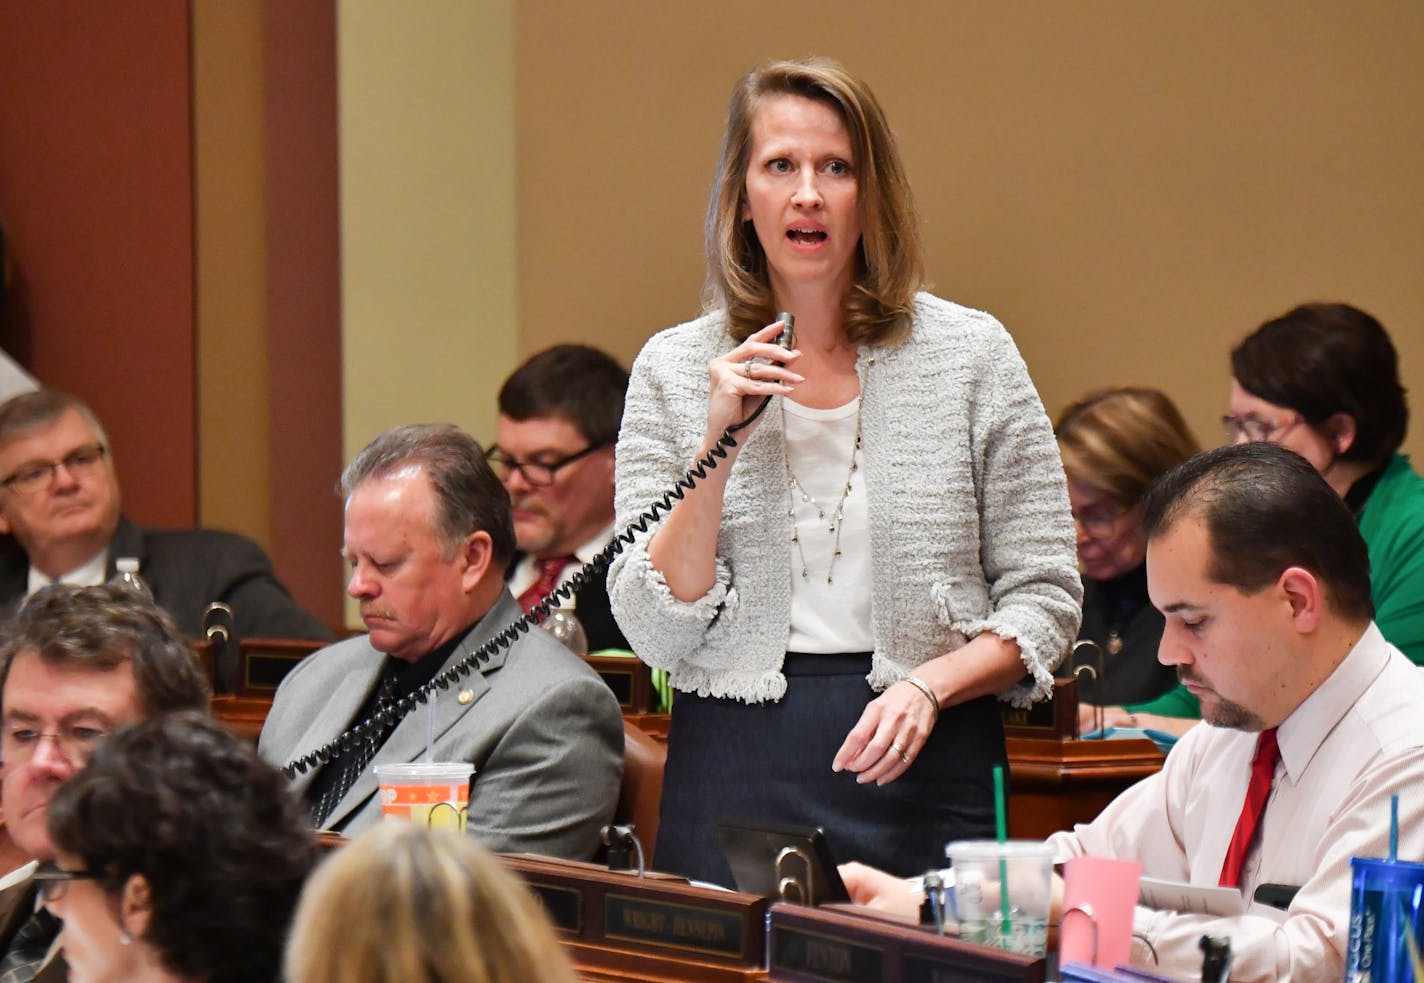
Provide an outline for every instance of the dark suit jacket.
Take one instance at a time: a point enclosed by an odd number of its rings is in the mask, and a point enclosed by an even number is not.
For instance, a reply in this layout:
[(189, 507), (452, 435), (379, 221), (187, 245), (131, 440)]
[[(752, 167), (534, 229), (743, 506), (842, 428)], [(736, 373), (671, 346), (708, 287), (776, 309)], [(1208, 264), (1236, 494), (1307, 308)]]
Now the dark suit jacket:
[[(34, 882), (29, 878), (0, 891), (0, 954), (8, 952), (11, 941), (20, 927), (35, 911), (36, 892)], [(42, 967), (34, 978), (34, 983), (65, 983), (69, 977), (67, 965), (60, 951)]]
[[(137, 557), (140, 562), (140, 576), (150, 588), (157, 603), (175, 617), (183, 631), (196, 639), (203, 636), (203, 612), (209, 603), (220, 600), (233, 608), (236, 637), (269, 637), (326, 640), (334, 636), (316, 617), (299, 607), (273, 573), (269, 557), (254, 541), (234, 533), (199, 529), (174, 531), (143, 529), (122, 517), (109, 547), (106, 576), (113, 576), (116, 557)], [(29, 563), (24, 551), (16, 544), (0, 558), (0, 603), (7, 615), (23, 599), (28, 585)]]
[[(398, 724), (371, 763), (416, 762), (425, 752), (429, 726), (435, 761), (471, 763), (475, 769), (470, 792), (468, 830), (496, 852), (527, 852), (572, 859), (590, 859), (598, 846), (601, 827), (611, 820), (620, 790), (624, 740), (621, 714), (611, 691), (595, 672), (544, 631), (527, 632), (454, 685), (438, 691), (431, 720), (427, 706), (418, 706)], [(280, 767), (327, 744), (347, 729), (377, 684), (386, 658), (362, 635), (322, 649), (298, 664), (282, 681), (258, 742), (261, 756)], [(377, 776), (368, 766), (326, 821), (351, 836), (381, 821)], [(442, 673), (463, 659), (520, 616), (518, 602), (506, 591), (485, 617), (470, 629), (441, 669)], [(314, 768), (296, 776), (292, 788), (303, 795), (317, 773)]]
[[(607, 591), (607, 569), (601, 575), (589, 581), (574, 595), (575, 611), (588, 639), (590, 653), (606, 649), (630, 649), (629, 644), (613, 617)], [(506, 572), (506, 581), (525, 556), (524, 552), (516, 552)]]

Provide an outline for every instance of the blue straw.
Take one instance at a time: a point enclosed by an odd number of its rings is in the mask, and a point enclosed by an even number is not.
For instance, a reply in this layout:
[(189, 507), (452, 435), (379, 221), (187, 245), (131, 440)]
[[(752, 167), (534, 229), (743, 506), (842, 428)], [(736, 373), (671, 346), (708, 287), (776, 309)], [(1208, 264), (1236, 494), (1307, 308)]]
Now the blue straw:
[(1393, 794), (1391, 798), (1389, 840), (1389, 861), (1394, 862), (1397, 858), (1398, 822), (1398, 794)]

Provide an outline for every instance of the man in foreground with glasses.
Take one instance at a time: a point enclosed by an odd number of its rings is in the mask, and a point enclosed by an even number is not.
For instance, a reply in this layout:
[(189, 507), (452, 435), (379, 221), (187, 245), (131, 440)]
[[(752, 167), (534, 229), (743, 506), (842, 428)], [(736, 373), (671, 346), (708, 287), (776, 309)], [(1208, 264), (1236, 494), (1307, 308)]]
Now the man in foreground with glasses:
[(130, 557), (139, 561), (139, 573), (160, 606), (174, 616), (186, 634), (202, 636), (204, 611), (217, 600), (231, 606), (237, 635), (327, 640), (331, 634), (319, 620), (298, 606), (274, 575), (268, 557), (254, 541), (232, 533), (207, 530), (159, 531), (138, 527), (122, 515), (117, 473), (103, 428), (91, 410), (74, 395), (43, 389), (15, 396), (0, 406), (0, 533), (10, 533), (20, 548), (0, 551), (0, 614), (51, 582), (98, 585), (113, 577), (116, 559)]
[[(509, 586), (526, 611), (606, 546), (614, 532), (614, 445), (617, 440), (629, 374), (605, 352), (583, 345), (558, 345), (531, 357), (508, 378), (499, 392), (496, 443), (487, 454), (511, 497), (518, 550), (509, 570)], [(587, 635), (590, 651), (629, 648), (612, 615), (607, 595), (606, 572), (585, 585), (562, 609), (573, 609)]]
[(0, 632), (0, 801), (9, 838), (30, 861), (0, 879), (0, 982), (67, 979), (62, 962), (51, 958), (59, 923), (38, 907), (33, 874), (38, 862), (53, 860), (54, 850), (46, 828), (48, 806), (56, 791), (83, 767), (94, 747), (117, 727), (173, 710), (208, 710), (210, 693), (192, 650), (171, 618), (132, 590), (118, 586), (76, 587), (56, 585), (38, 592)]

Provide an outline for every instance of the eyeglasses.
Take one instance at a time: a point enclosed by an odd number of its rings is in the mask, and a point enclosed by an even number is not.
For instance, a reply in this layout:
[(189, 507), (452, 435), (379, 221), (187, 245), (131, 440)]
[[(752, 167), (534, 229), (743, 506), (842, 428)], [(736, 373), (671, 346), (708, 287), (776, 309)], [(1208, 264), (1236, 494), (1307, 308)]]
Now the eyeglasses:
[(1117, 530), (1117, 524), (1128, 509), (1116, 503), (1094, 506), (1071, 513), (1073, 518), (1089, 537), (1100, 540), (1112, 537)]
[(102, 871), (86, 870), (67, 870), (60, 868), (53, 860), (39, 863), (32, 874), (37, 886), (42, 901), (47, 903), (60, 900), (67, 892), (70, 883), (75, 880), (102, 880), (106, 874)]
[(0, 481), (0, 487), (10, 488), (20, 494), (33, 494), (49, 487), (52, 483), (59, 467), (63, 466), (71, 476), (86, 477), (94, 473), (107, 454), (107, 448), (98, 443), (79, 447), (59, 461), (33, 461), (22, 465), (12, 474)]
[(1298, 414), (1293, 414), (1293, 418), (1284, 421), (1264, 420), (1250, 415), (1240, 416), (1228, 414), (1222, 417), (1222, 423), (1228, 440), (1234, 442), (1243, 437), (1250, 442), (1271, 441), (1273, 437), (1279, 436), (1305, 420)]
[(81, 765), (86, 762), (97, 744), (108, 735), (106, 730), (89, 726), (72, 726), (55, 733), (45, 733), (28, 726), (13, 724), (7, 724), (0, 736), (0, 759), (7, 765), (24, 764), (33, 758), (43, 739), (48, 738), (54, 743), (56, 750), (72, 765)]
[(496, 445), (489, 448), (485, 453), (486, 459), (496, 470), (502, 480), (506, 480), (511, 472), (518, 472), (526, 483), (535, 487), (547, 487), (553, 484), (559, 471), (571, 464), (607, 446), (609, 441), (592, 444), (573, 454), (551, 461), (544, 462), (532, 461), (519, 461), (509, 456)]

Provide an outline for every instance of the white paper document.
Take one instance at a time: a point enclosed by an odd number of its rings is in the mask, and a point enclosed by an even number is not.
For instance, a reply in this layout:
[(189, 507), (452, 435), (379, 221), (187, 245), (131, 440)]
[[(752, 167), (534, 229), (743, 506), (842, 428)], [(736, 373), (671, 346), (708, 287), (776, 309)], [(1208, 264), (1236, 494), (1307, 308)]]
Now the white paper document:
[(1221, 916), (1233, 916), (1245, 914), (1247, 904), (1238, 888), (1202, 886), (1153, 878), (1144, 876), (1140, 880), (1140, 903), (1154, 909)]

